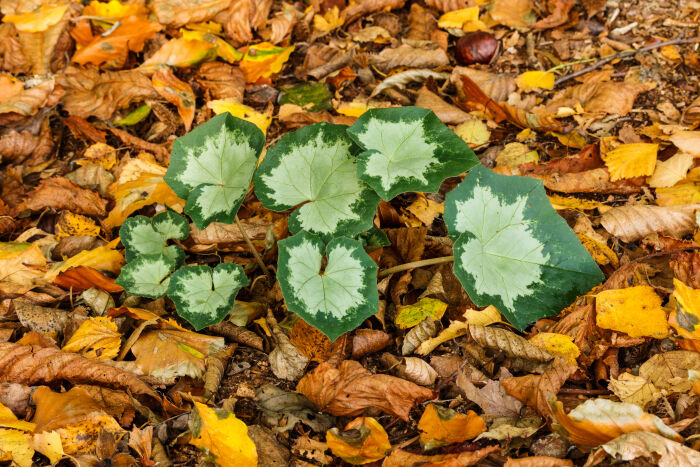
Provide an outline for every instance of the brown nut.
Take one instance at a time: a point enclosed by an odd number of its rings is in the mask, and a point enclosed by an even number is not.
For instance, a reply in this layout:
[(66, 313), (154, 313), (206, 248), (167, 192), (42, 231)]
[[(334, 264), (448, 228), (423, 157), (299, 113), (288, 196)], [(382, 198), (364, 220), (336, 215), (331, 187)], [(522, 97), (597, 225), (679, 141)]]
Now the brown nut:
[(459, 64), (464, 65), (469, 65), (477, 63), (482, 64), (489, 64), (498, 50), (499, 46), (499, 41), (492, 35), (486, 32), (480, 31), (476, 31), (468, 34), (462, 37), (457, 41), (455, 51), (455, 56)]

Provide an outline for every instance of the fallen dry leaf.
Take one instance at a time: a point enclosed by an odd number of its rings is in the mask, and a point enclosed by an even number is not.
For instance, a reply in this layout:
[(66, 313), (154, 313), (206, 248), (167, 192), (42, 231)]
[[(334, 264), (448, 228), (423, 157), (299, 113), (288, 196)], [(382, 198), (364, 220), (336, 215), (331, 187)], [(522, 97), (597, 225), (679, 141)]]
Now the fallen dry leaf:
[(418, 423), (418, 428), (421, 432), (420, 437), (420, 443), (425, 451), (446, 445), (463, 442), (470, 439), (474, 438), (486, 430), (486, 426), (484, 420), (474, 412), (470, 410), (465, 414), (458, 413), (448, 408), (444, 408), (430, 403), (426, 408)]
[(333, 454), (351, 464), (362, 464), (374, 462), (384, 458), (391, 449), (391, 445), (387, 434), (383, 427), (372, 417), (360, 417), (348, 423), (342, 433), (336, 428), (329, 429), (326, 434), (326, 442)]
[[(662, 338), (668, 334), (668, 327), (665, 311), (661, 308), (662, 301), (651, 286), (637, 286), (623, 289), (605, 290), (596, 295), (596, 322), (599, 327), (625, 333), (632, 337), (639, 337), (644, 336)], [(640, 312), (644, 316), (644, 320), (639, 319)]]
[(62, 349), (63, 351), (78, 353), (86, 357), (104, 360), (114, 359), (119, 353), (119, 349), (121, 345), (121, 335), (117, 330), (117, 326), (110, 318), (104, 317), (97, 317), (95, 318), (89, 318), (83, 322)]
[(660, 232), (676, 238), (680, 238), (694, 230), (696, 226), (695, 211), (700, 209), (700, 204), (692, 204), (688, 205), (667, 207), (643, 205), (630, 205), (617, 207), (609, 210), (601, 217), (601, 223), (608, 232), (626, 242), (635, 241), (655, 232)]
[(697, 465), (700, 461), (700, 452), (652, 432), (641, 431), (624, 434), (600, 447), (610, 456), (623, 461), (633, 461), (640, 458), (647, 458), (661, 467), (669, 467), (685, 465)]
[(497, 446), (491, 446), (473, 451), (469, 451), (456, 454), (442, 454), (433, 456), (417, 454), (400, 449), (396, 449), (382, 462), (382, 467), (415, 467), (431, 465), (444, 465), (464, 467), (478, 464), (481, 460), (485, 458), (490, 454), (501, 449)]

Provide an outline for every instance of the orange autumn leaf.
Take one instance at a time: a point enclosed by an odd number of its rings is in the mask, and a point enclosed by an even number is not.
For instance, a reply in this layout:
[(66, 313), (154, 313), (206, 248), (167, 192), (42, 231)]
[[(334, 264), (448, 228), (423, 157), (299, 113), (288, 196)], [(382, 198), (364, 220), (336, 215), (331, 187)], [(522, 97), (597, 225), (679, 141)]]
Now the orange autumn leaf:
[(146, 40), (153, 38), (157, 32), (161, 30), (161, 24), (136, 17), (128, 17), (117, 28), (105, 35), (98, 35), (88, 44), (77, 51), (72, 58), (74, 62), (84, 65), (90, 63), (97, 65), (105, 63), (120, 65), (126, 60), (129, 51), (138, 52), (142, 51)]
[(182, 81), (175, 76), (170, 68), (160, 68), (152, 77), (152, 82), (155, 89), (159, 94), (178, 109), (178, 112), (184, 123), (186, 132), (190, 130), (192, 122), (194, 118), (195, 106), (195, 98), (194, 93), (190, 85)]
[(387, 433), (382, 426), (372, 417), (358, 417), (346, 425), (344, 431), (340, 432), (337, 428), (332, 428), (326, 432), (326, 442), (333, 453), (348, 463), (357, 465), (374, 462), (384, 458), (391, 448)]
[(646, 431), (658, 434), (678, 442), (683, 439), (680, 435), (663, 423), (661, 419), (654, 415), (644, 412), (642, 408), (634, 404), (621, 402), (616, 402), (606, 399), (590, 399), (574, 409), (567, 415), (564, 411), (562, 403), (553, 398), (549, 402), (558, 424), (552, 425), (554, 430), (580, 447), (587, 448), (595, 447), (606, 443), (623, 434), (638, 431)]
[(59, 22), (63, 17), (69, 5), (42, 5), (36, 10), (19, 14), (7, 14), (3, 17), (2, 21), (6, 23), (12, 23), (18, 31), (30, 33), (43, 32)]
[(86, 319), (75, 332), (64, 346), (62, 350), (68, 352), (78, 353), (88, 358), (94, 358), (104, 360), (114, 359), (118, 355), (121, 344), (121, 335), (118, 331), (117, 326), (111, 318), (105, 317), (95, 317)]
[(451, 409), (438, 406), (434, 404), (430, 404), (426, 408), (418, 424), (418, 429), (421, 431), (420, 436), (420, 443), (425, 451), (442, 446), (462, 442), (473, 438), (486, 431), (486, 427), (484, 419), (471, 410), (464, 414), (458, 413)]
[(278, 47), (266, 42), (254, 45), (248, 48), (240, 64), (240, 68), (243, 72), (247, 82), (252, 83), (263, 77), (268, 77), (275, 73), (281, 72), (282, 67), (294, 50), (294, 46), (286, 47)]
[(115, 283), (115, 279), (109, 278), (95, 269), (87, 266), (79, 266), (63, 272), (62, 272), (54, 279), (53, 283), (58, 286), (67, 290), (73, 290), (73, 292), (81, 292), (93, 287), (103, 290), (109, 293), (123, 292), (123, 288)]

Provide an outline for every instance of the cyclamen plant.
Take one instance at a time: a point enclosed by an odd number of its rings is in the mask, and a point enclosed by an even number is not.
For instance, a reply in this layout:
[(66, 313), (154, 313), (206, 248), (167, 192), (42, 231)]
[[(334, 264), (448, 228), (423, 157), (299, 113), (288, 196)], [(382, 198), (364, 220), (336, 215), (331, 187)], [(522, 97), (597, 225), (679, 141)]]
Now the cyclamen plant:
[[(402, 193), (414, 191), (437, 192), (444, 179), (468, 172), (463, 182), (446, 196), (444, 219), (454, 243), (454, 273), (477, 306), (494, 305), (520, 331), (539, 318), (555, 314), (602, 280), (602, 272), (567, 224), (551, 206), (540, 180), (497, 174), (482, 166), (465, 142), (444, 125), (431, 110), (414, 107), (367, 110), (351, 127), (318, 122), (287, 134), (271, 147), (258, 167), (265, 136), (255, 125), (227, 114), (218, 115), (175, 141), (165, 181), (186, 202), (184, 211), (201, 230), (213, 222), (233, 223), (253, 178), (255, 193), (265, 208), (279, 212), (294, 208), (289, 220), (290, 237), (279, 241), (277, 276), (287, 308), (333, 340), (356, 327), (378, 311), (377, 266), (366, 252), (362, 240), (377, 235), (372, 223), (380, 199), (389, 200)], [(128, 261), (117, 281), (128, 293), (154, 298), (169, 295), (179, 314), (198, 330), (221, 321), (232, 310), (237, 292), (249, 282), (242, 268), (234, 263), (221, 263), (213, 269), (207, 266), (183, 265), (185, 254), (177, 245), (167, 245), (170, 239), (184, 240), (190, 232), (186, 217), (168, 210), (149, 219), (141, 215), (126, 220), (119, 231)]]

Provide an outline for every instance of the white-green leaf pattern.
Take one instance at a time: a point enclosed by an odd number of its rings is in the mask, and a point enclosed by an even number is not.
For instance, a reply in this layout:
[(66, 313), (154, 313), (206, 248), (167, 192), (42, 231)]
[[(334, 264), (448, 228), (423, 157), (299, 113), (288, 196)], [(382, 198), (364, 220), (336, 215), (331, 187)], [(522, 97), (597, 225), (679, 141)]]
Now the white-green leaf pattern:
[(138, 256), (143, 255), (163, 254), (174, 261), (177, 267), (184, 261), (184, 251), (175, 245), (167, 246), (167, 240), (172, 239), (184, 240), (189, 234), (189, 224), (186, 218), (172, 211), (164, 211), (150, 219), (144, 216), (129, 217), (122, 225), (119, 232), (122, 242), (126, 249), (125, 256), (126, 261), (130, 262)]
[(358, 178), (355, 155), (359, 149), (348, 136), (347, 126), (319, 123), (304, 127), (294, 132), (286, 134), (277, 144), (268, 150), (263, 161), (255, 174), (255, 191), (258, 198), (267, 209), (282, 211), (304, 204), (290, 215), (289, 228), (292, 233), (304, 230), (320, 235), (326, 239), (340, 235), (352, 235), (371, 228), (379, 198), (373, 190)]
[(177, 266), (174, 260), (162, 254), (155, 254), (153, 255), (141, 255), (137, 257), (122, 268), (120, 274), (115, 283), (123, 287), (129, 294), (146, 297), (154, 299), (162, 297), (167, 292), (170, 279), (168, 276), (172, 270)]
[(186, 200), (185, 211), (199, 229), (203, 229), (212, 222), (233, 223), (237, 212), (247, 192), (264, 143), (264, 135), (255, 125), (244, 120), (236, 118), (226, 112), (211, 119), (185, 135), (176, 139), (173, 145), (169, 167), (164, 178), (167, 183), (179, 197)]
[(513, 325), (520, 329), (540, 318), (558, 313), (578, 296), (588, 291), (603, 279), (601, 271), (573, 232), (552, 207), (545, 193), (541, 181), (523, 177), (499, 175), (482, 166), (477, 166), (468, 174), (463, 182), (447, 195), (445, 207), (445, 220), (451, 235), (456, 241), (453, 248), (455, 257), (454, 272), (474, 302), (480, 306), (495, 305)]
[(232, 263), (221, 263), (213, 269), (207, 266), (185, 266), (179, 269), (171, 276), (168, 295), (175, 304), (178, 314), (192, 324), (196, 330), (219, 323), (233, 308), (238, 291), (249, 283), (243, 269), (239, 265)]
[(479, 162), (474, 154), (464, 141), (445, 126), (431, 110), (415, 107), (396, 107), (398, 108), (371, 109), (363, 114), (348, 131), (350, 135), (365, 151), (358, 156), (358, 176), (368, 183), (383, 199), (388, 200), (405, 191), (419, 191), (436, 192), (445, 178), (458, 175), (468, 170)]
[[(344, 237), (335, 238), (325, 245), (319, 237), (306, 232), (302, 232), (279, 242), (278, 278), (288, 309), (296, 313), (309, 324), (317, 328), (332, 340), (355, 328), (378, 310), (378, 295), (376, 279), (377, 266), (362, 248), (360, 242)], [(327, 266), (322, 270), (324, 251), (327, 259)]]

